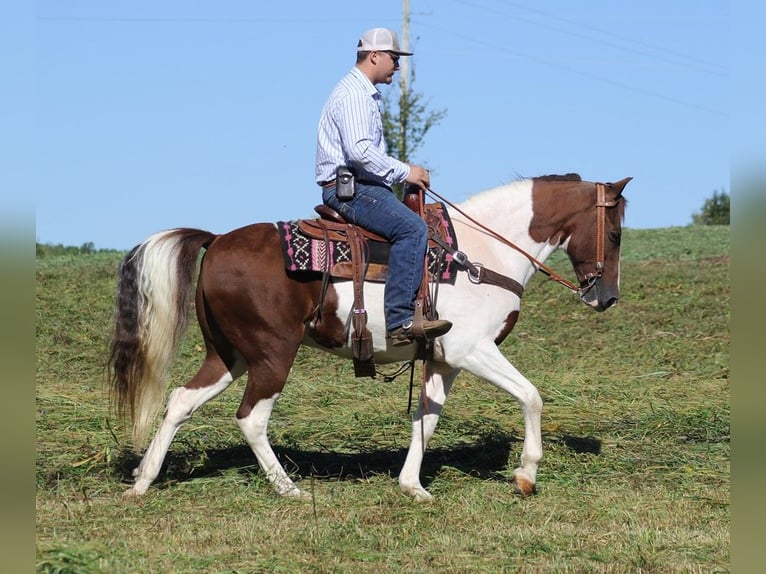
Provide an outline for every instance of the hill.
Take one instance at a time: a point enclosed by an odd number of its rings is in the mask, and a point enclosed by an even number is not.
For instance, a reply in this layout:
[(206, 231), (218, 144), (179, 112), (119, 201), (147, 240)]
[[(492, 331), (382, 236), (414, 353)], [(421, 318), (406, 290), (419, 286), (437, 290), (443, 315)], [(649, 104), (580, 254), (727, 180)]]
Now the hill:
[[(351, 365), (310, 349), (302, 349), (272, 420), (270, 438), (289, 471), (315, 496), (312, 504), (274, 497), (233, 419), (243, 387), (240, 381), (197, 413), (178, 434), (158, 483), (139, 501), (120, 498), (137, 457), (124, 447), (121, 425), (112, 418), (103, 386), (119, 252), (66, 255), (37, 259), (36, 294), (37, 559), (39, 572), (116, 572), (372, 571), (389, 570), (454, 572), (528, 570), (532, 571), (665, 572), (729, 570), (730, 413), (729, 402), (729, 227), (716, 226), (623, 231), (622, 298), (615, 309), (596, 315), (558, 285), (537, 275), (526, 291), (519, 322), (501, 349), (537, 386), (543, 398), (543, 459), (538, 477), (538, 495), (523, 500), (514, 495), (508, 483), (520, 450), (521, 412), (506, 395), (463, 373), (458, 378), (423, 464), (427, 487), (436, 497), (434, 504), (418, 505), (400, 495), (395, 480), (409, 441), (408, 382), (404, 376), (389, 384), (354, 378)], [(202, 351), (195, 322), (189, 332), (170, 378), (173, 385), (183, 384), (197, 369)], [(548, 260), (564, 277), (572, 274), (564, 256)]]

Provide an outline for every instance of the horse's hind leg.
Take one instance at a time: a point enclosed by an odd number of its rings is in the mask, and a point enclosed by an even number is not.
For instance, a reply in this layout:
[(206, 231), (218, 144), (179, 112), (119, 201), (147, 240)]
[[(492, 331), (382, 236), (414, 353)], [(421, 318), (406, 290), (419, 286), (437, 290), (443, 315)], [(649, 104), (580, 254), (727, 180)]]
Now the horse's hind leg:
[(276, 491), (280, 496), (297, 497), (305, 497), (306, 493), (302, 492), (289, 477), (276, 456), (268, 440), (267, 431), (269, 417), (281, 393), (277, 393), (272, 396), (259, 399), (246, 416), (240, 417), (238, 412), (237, 422), (248, 443), (255, 455), (261, 468)]
[(218, 357), (209, 355), (195, 376), (187, 385), (174, 389), (169, 396), (164, 417), (160, 426), (138, 466), (133, 472), (135, 482), (132, 487), (125, 492), (127, 496), (144, 494), (158, 475), (171, 443), (179, 428), (197, 409), (227, 388), (232, 381), (242, 374), (243, 367), (236, 365), (230, 372)]
[(292, 349), (284, 349), (283, 354), (273, 348), (271, 357), (287, 357), (287, 359), (278, 360), (260, 361), (258, 365), (250, 365), (247, 387), (237, 414), (237, 422), (245, 438), (255, 455), (261, 468), (276, 491), (280, 496), (305, 497), (309, 496), (300, 490), (289, 477), (276, 456), (269, 442), (267, 433), (270, 416), (285, 384), (294, 357), (297, 352), (297, 345)]
[(423, 389), (413, 421), (411, 443), (403, 466), (399, 476), (399, 483), (401, 491), (420, 501), (427, 501), (432, 499), (432, 495), (421, 485), (420, 478), (421, 467), (426, 447), (433, 434), (438, 422), (448, 394), (459, 370), (446, 365), (429, 363), (427, 367), (427, 381)]

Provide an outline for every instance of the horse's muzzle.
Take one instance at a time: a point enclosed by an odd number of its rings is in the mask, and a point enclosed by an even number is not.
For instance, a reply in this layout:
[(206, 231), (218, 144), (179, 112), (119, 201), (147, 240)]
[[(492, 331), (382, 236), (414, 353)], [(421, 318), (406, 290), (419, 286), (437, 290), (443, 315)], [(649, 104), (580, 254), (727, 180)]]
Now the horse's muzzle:
[(593, 283), (586, 291), (581, 293), (580, 298), (582, 302), (599, 312), (603, 312), (617, 304), (619, 297), (612, 289), (605, 288), (600, 279)]

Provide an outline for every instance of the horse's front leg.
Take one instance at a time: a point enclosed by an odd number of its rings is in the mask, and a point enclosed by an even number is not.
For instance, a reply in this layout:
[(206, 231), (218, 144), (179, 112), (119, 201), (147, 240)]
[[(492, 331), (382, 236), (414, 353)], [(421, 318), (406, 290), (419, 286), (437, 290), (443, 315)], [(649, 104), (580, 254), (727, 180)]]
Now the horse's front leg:
[(432, 495), (421, 485), (420, 478), (421, 467), (426, 447), (433, 434), (452, 384), (459, 370), (443, 364), (428, 363), (427, 370), (427, 380), (422, 390), (421, 395), (412, 425), (412, 434), (411, 443), (403, 466), (399, 476), (400, 489), (418, 501), (427, 501), (432, 499)]
[(514, 367), (502, 354), (493, 341), (487, 341), (480, 344), (460, 361), (460, 366), (466, 370), (513, 395), (521, 406), (525, 425), (523, 446), (521, 456), (521, 467), (514, 470), (514, 484), (519, 493), (526, 496), (534, 493), (538, 465), (542, 458), (541, 422), (542, 400), (535, 386)]

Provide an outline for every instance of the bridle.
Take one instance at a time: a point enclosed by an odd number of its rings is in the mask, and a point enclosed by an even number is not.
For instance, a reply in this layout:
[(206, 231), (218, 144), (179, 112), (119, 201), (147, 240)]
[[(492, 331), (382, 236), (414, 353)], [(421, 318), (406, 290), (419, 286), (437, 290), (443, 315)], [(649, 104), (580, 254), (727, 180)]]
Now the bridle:
[(597, 198), (596, 202), (597, 216), (596, 247), (596, 268), (594, 273), (586, 273), (580, 281), (580, 286), (578, 290), (581, 296), (589, 291), (603, 274), (605, 255), (605, 245), (606, 241), (605, 230), (606, 207), (615, 207), (620, 198), (618, 196), (615, 200), (607, 202), (605, 196), (605, 186), (601, 183), (596, 183)]
[(426, 193), (444, 202), (474, 224), (488, 233), (497, 240), (522, 254), (540, 271), (553, 280), (568, 288), (572, 292), (582, 297), (595, 285), (598, 279), (602, 277), (604, 269), (606, 235), (605, 231), (606, 207), (615, 207), (620, 199), (619, 195), (615, 200), (606, 201), (605, 184), (596, 182), (597, 197), (595, 206), (597, 210), (596, 253), (596, 267), (594, 272), (586, 274), (579, 279), (579, 286), (575, 285), (561, 276), (528, 253), (495, 231), (482, 224), (467, 214), (458, 207), (431, 189), (427, 189)]
[[(583, 298), (603, 274), (605, 254), (605, 228), (606, 208), (615, 206), (621, 197), (607, 203), (604, 183), (596, 183), (597, 195), (596, 203), (597, 215), (596, 271), (581, 278), (579, 287), (570, 282), (500, 234), (474, 219), (454, 204), (428, 187), (424, 192), (434, 198), (439, 199), (497, 240), (522, 254), (540, 271), (553, 280), (568, 288), (572, 292)], [(431, 238), (452, 255), (454, 261), (468, 272), (469, 279), (474, 283), (490, 283), (512, 291), (520, 298), (523, 292), (523, 286), (513, 279), (488, 269), (479, 264), (470, 262), (465, 253), (453, 249), (445, 243), (432, 235)], [(421, 398), (424, 409), (428, 413), (428, 403), (425, 384), (427, 370), (423, 368), (423, 392)], [(410, 370), (410, 402), (408, 412), (411, 406), (413, 386), (414, 360), (409, 363)], [(403, 369), (391, 376), (396, 377)]]

